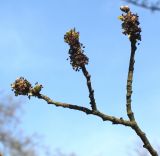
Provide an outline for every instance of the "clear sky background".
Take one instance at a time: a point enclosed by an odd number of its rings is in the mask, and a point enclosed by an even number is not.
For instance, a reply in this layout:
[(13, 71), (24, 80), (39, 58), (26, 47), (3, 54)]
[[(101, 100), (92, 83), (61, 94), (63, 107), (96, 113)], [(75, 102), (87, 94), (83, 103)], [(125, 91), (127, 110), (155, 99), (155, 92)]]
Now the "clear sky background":
[[(95, 96), (98, 108), (105, 113), (119, 117), (127, 118), (125, 107), (126, 83), (130, 51), (130, 44), (127, 37), (122, 35), (121, 24), (117, 17), (121, 15), (120, 6), (126, 4), (122, 1), (112, 0), (49, 0), (15, 0), (1, 0), (0, 6), (0, 89), (12, 95), (10, 84), (18, 77), (23, 76), (33, 84), (38, 81), (44, 86), (42, 93), (57, 101), (66, 102), (89, 107), (88, 91), (85, 78), (82, 73), (73, 71), (67, 58), (69, 46), (63, 40), (65, 32), (74, 27), (80, 32), (80, 41), (86, 46), (85, 53), (90, 59), (87, 68), (91, 75), (92, 84), (95, 91)], [(21, 126), (24, 130), (26, 134), (30, 135), (35, 132), (45, 136), (45, 143), (49, 145), (53, 150), (59, 148), (66, 153), (74, 152), (79, 156), (128, 156), (128, 153), (135, 155), (132, 151), (136, 143), (139, 139), (135, 133), (129, 128), (119, 125), (113, 125), (109, 122), (104, 122), (99, 118), (92, 116), (88, 116), (81, 112), (56, 107), (46, 104), (46, 102), (35, 98), (29, 100), (25, 98), (26, 103), (24, 108), (25, 112), (22, 119), (23, 121)], [(159, 71), (160, 63), (160, 12), (152, 13), (148, 11), (131, 5), (131, 9), (139, 14), (142, 31), (142, 41), (138, 47), (136, 54), (135, 70), (134, 75), (132, 104), (138, 124), (146, 133), (151, 142), (155, 145), (160, 142), (160, 126), (159, 122), (160, 116), (160, 69)]]

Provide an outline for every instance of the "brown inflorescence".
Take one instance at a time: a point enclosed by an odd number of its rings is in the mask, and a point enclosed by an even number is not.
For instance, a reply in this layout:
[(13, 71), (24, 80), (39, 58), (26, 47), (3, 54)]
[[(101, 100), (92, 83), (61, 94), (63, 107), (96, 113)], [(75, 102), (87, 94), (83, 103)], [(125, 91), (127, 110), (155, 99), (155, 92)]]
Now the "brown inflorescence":
[(25, 79), (22, 77), (18, 78), (17, 78), (13, 84), (11, 84), (12, 89), (14, 92), (16, 96), (21, 95), (28, 95), (29, 92), (32, 87), (30, 83), (31, 82), (29, 82)]
[(82, 45), (79, 41), (79, 32), (76, 32), (75, 28), (73, 29), (72, 29), (65, 34), (64, 37), (64, 41), (69, 44), (70, 48), (68, 54), (69, 52), (70, 63), (75, 71), (79, 71), (81, 68), (87, 64), (88, 64), (89, 59), (88, 58), (84, 53), (83, 47), (84, 49), (83, 43)]
[(24, 78), (25, 77), (19, 77), (21, 78), (17, 78), (13, 84), (11, 84), (12, 90), (12, 92), (13, 90), (16, 96), (21, 95), (27, 95), (30, 99), (30, 96), (37, 96), (39, 95), (41, 90), (43, 87), (41, 84), (36, 83), (34, 87), (33, 88), (29, 81)]
[(136, 41), (139, 40), (141, 41), (141, 28), (139, 26), (140, 23), (139, 22), (138, 15), (131, 12), (129, 7), (127, 6), (121, 6), (120, 9), (126, 14), (121, 14), (123, 15), (119, 16), (119, 18), (122, 22), (122, 24), (123, 34), (128, 35), (129, 39), (132, 40)]

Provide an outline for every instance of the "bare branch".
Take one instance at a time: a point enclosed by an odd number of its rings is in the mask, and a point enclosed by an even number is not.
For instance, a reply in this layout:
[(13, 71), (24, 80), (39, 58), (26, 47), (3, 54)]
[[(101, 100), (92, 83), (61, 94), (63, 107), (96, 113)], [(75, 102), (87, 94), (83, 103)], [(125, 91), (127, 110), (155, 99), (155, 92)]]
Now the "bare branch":
[(92, 110), (95, 110), (96, 112), (97, 108), (94, 96), (94, 90), (92, 89), (91, 80), (90, 81), (91, 76), (88, 72), (85, 66), (83, 66), (82, 69), (82, 71), (84, 75), (85, 76), (87, 81), (87, 85), (89, 92), (90, 103), (92, 107)]
[(81, 42), (80, 44), (79, 37), (80, 36), (79, 32), (76, 32), (75, 28), (67, 32), (64, 36), (64, 40), (70, 47), (68, 54), (69, 52), (70, 63), (75, 71), (79, 71), (81, 68), (83, 73), (86, 78), (87, 82), (87, 85), (89, 92), (90, 103), (92, 110), (97, 110), (97, 108), (94, 96), (94, 90), (92, 88), (91, 81), (90, 77), (91, 77), (86, 68), (85, 65), (87, 65), (89, 61), (88, 57), (84, 54), (84, 50), (81, 48), (85, 48)]
[(127, 85), (126, 89), (127, 89), (126, 99), (127, 103), (126, 102), (127, 114), (128, 116), (131, 121), (135, 121), (134, 114), (132, 111), (131, 103), (132, 89), (133, 74), (134, 68), (134, 62), (135, 64), (134, 57), (136, 49), (136, 42), (131, 42), (131, 53), (129, 66), (128, 77), (127, 81)]
[(125, 120), (122, 118), (117, 118), (113, 116), (111, 116), (104, 114), (99, 111), (91, 110), (85, 107), (75, 105), (66, 103), (58, 102), (53, 100), (46, 96), (42, 94), (40, 94), (37, 96), (40, 100), (41, 99), (45, 100), (48, 104), (52, 104), (58, 107), (60, 107), (72, 109), (84, 112), (84, 113), (89, 114), (95, 115), (99, 117), (104, 121), (110, 121), (114, 124), (120, 124), (131, 127), (132, 126), (135, 124), (127, 120)]
[[(111, 124), (119, 124), (130, 127), (133, 129), (140, 138), (144, 144), (143, 147), (147, 149), (152, 156), (158, 156), (157, 151), (153, 148), (148, 139), (146, 135), (140, 128), (137, 123), (133, 113), (131, 105), (132, 89), (132, 85), (134, 69), (134, 65), (135, 61), (134, 58), (137, 47), (136, 46), (137, 41), (141, 41), (141, 31), (138, 15), (131, 12), (129, 7), (127, 6), (123, 6), (120, 8), (123, 13), (119, 18), (122, 22), (122, 24), (123, 34), (128, 36), (129, 40), (131, 44), (131, 55), (130, 57), (128, 73), (126, 89), (127, 89), (126, 98), (126, 109), (129, 120), (125, 120), (122, 118), (120, 118), (113, 116), (108, 115), (101, 112), (97, 110), (96, 104), (94, 96), (94, 91), (92, 88), (91, 84), (90, 75), (85, 67), (85, 65), (87, 65), (89, 60), (87, 56), (82, 52), (84, 52), (82, 49), (83, 45), (79, 42), (79, 32), (75, 32), (75, 28), (66, 33), (64, 37), (65, 42), (69, 44), (70, 48), (69, 51), (70, 63), (75, 71), (79, 71), (81, 69), (87, 81), (87, 86), (89, 91), (89, 95), (91, 107), (92, 109), (85, 107), (80, 106), (67, 103), (58, 102), (53, 100), (46, 96), (40, 93), (42, 88), (43, 88), (42, 85), (41, 85), (37, 83), (33, 88), (29, 81), (22, 77), (19, 78), (11, 85), (14, 92), (16, 96), (21, 95), (25, 95), (29, 97), (33, 96), (44, 100), (49, 104), (56, 105), (54, 106), (61, 107), (76, 110), (89, 114), (94, 115), (99, 117), (104, 121), (109, 121), (113, 123)], [(143, 6), (146, 6), (146, 3), (143, 3)]]
[(81, 111), (86, 113), (87, 114), (92, 114), (92, 110), (88, 109), (88, 108), (76, 105), (65, 103), (55, 101), (46, 96), (42, 94), (40, 94), (37, 96), (40, 100), (41, 99), (45, 100), (48, 104), (52, 104), (58, 107), (60, 107), (72, 109)]
[(134, 130), (141, 139), (144, 144), (143, 147), (147, 149), (150, 153), (152, 156), (158, 156), (158, 154), (156, 150), (154, 150), (154, 149), (150, 143), (146, 135), (140, 128), (136, 122), (135, 121), (135, 125), (131, 127), (133, 128), (131, 129), (135, 129)]
[(127, 6), (123, 6), (119, 9), (126, 14), (121, 14), (123, 15), (119, 17), (122, 22), (122, 24), (123, 34), (128, 36), (129, 39), (131, 43), (131, 54), (130, 59), (128, 72), (127, 85), (126, 90), (127, 88), (126, 101), (126, 106), (127, 114), (130, 120), (130, 121), (134, 123), (131, 127), (137, 134), (140, 137), (144, 144), (143, 147), (147, 149), (149, 149), (148, 150), (152, 156), (158, 156), (157, 151), (154, 150), (145, 134), (139, 127), (135, 119), (134, 114), (132, 111), (131, 103), (132, 89), (133, 74), (134, 70), (134, 66), (135, 60), (134, 61), (135, 52), (137, 48), (136, 45), (137, 41), (141, 41), (141, 29), (139, 26), (140, 23), (139, 22), (138, 15), (131, 12), (129, 7)]

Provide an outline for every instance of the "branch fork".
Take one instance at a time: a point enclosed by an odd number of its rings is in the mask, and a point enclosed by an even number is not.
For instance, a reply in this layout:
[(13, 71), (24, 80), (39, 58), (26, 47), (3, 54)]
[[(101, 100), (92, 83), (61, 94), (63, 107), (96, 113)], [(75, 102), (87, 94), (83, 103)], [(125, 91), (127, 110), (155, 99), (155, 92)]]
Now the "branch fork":
[(126, 96), (126, 111), (128, 116), (127, 120), (120, 117), (120, 118), (113, 116), (105, 114), (98, 110), (97, 107), (96, 101), (94, 95), (94, 90), (92, 87), (91, 80), (91, 76), (87, 70), (85, 66), (87, 65), (89, 61), (88, 57), (84, 54), (83, 45), (79, 40), (79, 32), (76, 32), (75, 28), (67, 32), (64, 36), (64, 40), (69, 46), (69, 52), (68, 52), (70, 60), (70, 64), (72, 65), (73, 70), (78, 71), (82, 70), (82, 72), (86, 80), (87, 87), (89, 92), (90, 106), (91, 108), (84, 107), (72, 104), (55, 101), (45, 95), (41, 94), (41, 89), (43, 88), (41, 84), (36, 83), (34, 87), (33, 88), (31, 84), (29, 81), (22, 77), (18, 78), (11, 86), (16, 96), (21, 95), (25, 95), (29, 97), (29, 98), (32, 96), (36, 97), (45, 101), (49, 104), (51, 104), (57, 107), (61, 107), (80, 111), (85, 113), (88, 115), (93, 115), (97, 116), (103, 120), (104, 121), (109, 121), (113, 123), (111, 124), (118, 124), (126, 126), (132, 128), (140, 138), (144, 144), (143, 147), (147, 149), (152, 156), (158, 156), (157, 152), (156, 151), (152, 146), (149, 141), (146, 135), (140, 128), (137, 123), (132, 110), (132, 104), (131, 106), (132, 98), (131, 100), (132, 94), (132, 86), (134, 69), (134, 65), (135, 61), (134, 58), (137, 47), (136, 48), (136, 43), (141, 40), (141, 29), (139, 26), (139, 22), (138, 15), (131, 12), (129, 7), (127, 6), (121, 6), (120, 10), (124, 13), (118, 18), (122, 21), (122, 24), (123, 34), (128, 36), (129, 40), (131, 44), (131, 52), (129, 64), (127, 81), (126, 88), (127, 91)]

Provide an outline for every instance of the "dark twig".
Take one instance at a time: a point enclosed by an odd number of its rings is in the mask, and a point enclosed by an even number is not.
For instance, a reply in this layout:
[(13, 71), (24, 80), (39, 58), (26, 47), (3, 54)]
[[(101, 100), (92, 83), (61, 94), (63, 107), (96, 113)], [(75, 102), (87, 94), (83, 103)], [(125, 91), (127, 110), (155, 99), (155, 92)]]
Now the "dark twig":
[(144, 145), (143, 147), (147, 149), (150, 153), (153, 156), (158, 156), (157, 152), (154, 149), (151, 145), (148, 139), (145, 134), (139, 127), (135, 119), (134, 114), (132, 110), (131, 104), (132, 88), (133, 75), (134, 71), (134, 67), (135, 59), (134, 61), (135, 52), (137, 48), (136, 45), (137, 41), (141, 41), (141, 29), (139, 26), (140, 23), (139, 22), (138, 15), (131, 12), (129, 7), (127, 6), (123, 6), (119, 9), (126, 14), (121, 14), (123, 15), (119, 17), (122, 22), (122, 24), (123, 34), (128, 36), (129, 39), (131, 43), (131, 54), (130, 59), (128, 72), (127, 85), (126, 90), (127, 88), (126, 101), (126, 108), (128, 117), (132, 123), (135, 123), (131, 127), (137, 134), (141, 139), (143, 141)]
[(96, 111), (97, 109), (97, 108), (94, 96), (94, 90), (92, 88), (91, 81), (91, 77), (86, 68), (85, 65), (87, 65), (89, 61), (88, 57), (84, 54), (84, 50), (83, 49), (84, 47), (82, 43), (80, 43), (79, 38), (79, 32), (76, 32), (75, 28), (67, 32), (64, 36), (64, 41), (70, 46), (69, 53), (70, 63), (75, 71), (79, 71), (81, 68), (84, 75), (85, 76), (87, 81), (87, 85), (89, 92), (90, 103), (92, 110)]
[(92, 114), (92, 110), (89, 109), (85, 107), (75, 105), (67, 103), (58, 102), (53, 100), (46, 96), (42, 94), (40, 94), (37, 96), (40, 100), (41, 99), (45, 100), (48, 104), (52, 104), (58, 107), (60, 107), (72, 109), (81, 111), (86, 113), (87, 114)]
[(53, 100), (46, 96), (42, 94), (40, 94), (37, 96), (40, 100), (41, 99), (45, 100), (48, 104), (52, 104), (58, 107), (60, 107), (72, 109), (77, 110), (83, 112), (87, 114), (90, 114), (95, 115), (99, 117), (104, 121), (110, 121), (114, 124), (119, 124), (131, 127), (132, 125), (133, 127), (134, 123), (127, 120), (125, 120), (122, 118), (117, 118), (113, 116), (111, 116), (104, 114), (99, 111), (93, 110), (91, 110), (85, 107), (75, 105), (66, 103), (58, 102)]
[(60, 107), (72, 109), (77, 110), (83, 112), (87, 114), (95, 115), (99, 117), (104, 121), (109, 121), (113, 123), (111, 124), (119, 124), (130, 127), (135, 130), (135, 131), (139, 137), (140, 137), (144, 144), (144, 148), (148, 149), (148, 150), (152, 155), (153, 156), (158, 156), (157, 152), (154, 150), (147, 138), (144, 132), (141, 131), (141, 130), (135, 121), (131, 121), (125, 120), (122, 118), (115, 118), (117, 117), (107, 115), (102, 113), (103, 112), (91, 110), (85, 107), (75, 105), (66, 103), (58, 102), (53, 100), (46, 96), (42, 94), (40, 94), (37, 96), (40, 100), (41, 99), (45, 100), (48, 104), (52, 104), (58, 107)]
[(132, 87), (133, 76), (134, 66), (134, 62), (135, 64), (134, 58), (135, 52), (137, 48), (136, 47), (136, 41), (134, 40), (132, 41), (131, 42), (131, 52), (129, 68), (128, 74), (127, 85), (127, 93), (126, 98), (127, 102), (126, 106), (127, 110), (127, 114), (131, 122), (132, 121), (136, 123), (134, 124), (136, 125), (132, 126), (132, 130), (133, 128), (139, 137), (140, 137), (144, 144), (143, 147), (147, 149), (150, 153), (153, 156), (158, 156), (157, 152), (154, 149), (151, 145), (147, 137), (146, 136), (146, 135), (139, 127), (135, 119), (134, 114), (131, 107), (131, 103)]
[(85, 66), (80, 67), (82, 68), (82, 71), (84, 75), (85, 76), (87, 81), (87, 85), (89, 92), (90, 103), (93, 111), (94, 109), (96, 112), (97, 108), (94, 96), (94, 90), (92, 88), (91, 81), (90, 77), (91, 79), (91, 76), (88, 72)]
[(135, 64), (134, 57), (136, 49), (136, 42), (131, 42), (131, 53), (129, 66), (128, 75), (127, 81), (127, 85), (126, 90), (127, 88), (126, 101), (127, 103), (126, 104), (127, 114), (130, 120), (131, 121), (135, 121), (134, 114), (132, 111), (131, 104), (132, 88), (133, 75), (134, 69), (134, 62)]
[(138, 15), (131, 12), (129, 7), (127, 6), (123, 6), (119, 9), (126, 14), (121, 14), (123, 15), (119, 17), (122, 22), (122, 26), (123, 32), (121, 32), (125, 35), (127, 35), (131, 43), (131, 53), (128, 72), (127, 84), (126, 89), (127, 89), (126, 100), (126, 106), (127, 114), (130, 120), (131, 121), (135, 121), (134, 114), (132, 111), (131, 105), (132, 87), (133, 75), (134, 69), (134, 65), (135, 61), (134, 60), (135, 52), (137, 48), (136, 49), (136, 44), (139, 39), (140, 42), (141, 38), (141, 28), (139, 26), (140, 23), (139, 22)]
[(135, 123), (133, 127), (132, 125), (132, 128), (137, 134), (141, 139), (144, 145), (142, 146), (145, 148), (149, 151), (152, 156), (158, 156), (158, 154), (156, 150), (154, 150), (154, 149), (150, 143), (146, 135), (140, 128), (136, 122)]

